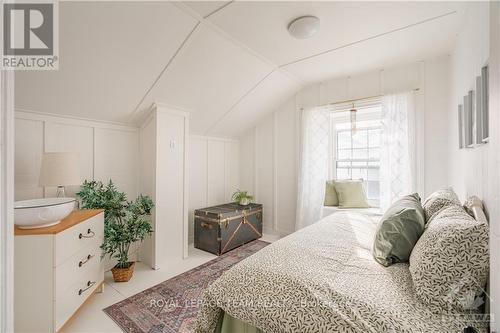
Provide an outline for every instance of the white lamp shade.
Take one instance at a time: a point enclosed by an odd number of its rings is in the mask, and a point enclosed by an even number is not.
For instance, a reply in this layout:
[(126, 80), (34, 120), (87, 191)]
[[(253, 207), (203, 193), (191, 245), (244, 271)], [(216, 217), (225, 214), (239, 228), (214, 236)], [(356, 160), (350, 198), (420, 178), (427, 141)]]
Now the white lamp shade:
[(42, 163), (39, 181), (39, 186), (54, 186), (77, 185), (81, 185), (79, 162), (78, 157), (76, 153), (60, 152), (43, 153)]

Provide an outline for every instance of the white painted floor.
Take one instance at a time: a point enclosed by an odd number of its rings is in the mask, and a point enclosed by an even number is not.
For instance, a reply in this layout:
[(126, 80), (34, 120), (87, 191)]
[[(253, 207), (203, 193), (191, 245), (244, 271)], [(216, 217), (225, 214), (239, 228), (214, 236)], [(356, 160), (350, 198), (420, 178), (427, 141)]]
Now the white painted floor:
[[(153, 270), (149, 267), (139, 262), (136, 265), (134, 274), (130, 281), (125, 283), (115, 283), (110, 272), (106, 272), (105, 277), (105, 285), (103, 293), (96, 293), (86, 302), (66, 325), (58, 332), (63, 333), (74, 333), (78, 332), (97, 333), (122, 332), (120, 328), (101, 310), (107, 307), (144, 290), (200, 265), (217, 257), (207, 252), (196, 249), (191, 246), (189, 250), (189, 257), (176, 263), (167, 264), (165, 268)], [(280, 238), (274, 235), (264, 235), (261, 240), (272, 242)]]

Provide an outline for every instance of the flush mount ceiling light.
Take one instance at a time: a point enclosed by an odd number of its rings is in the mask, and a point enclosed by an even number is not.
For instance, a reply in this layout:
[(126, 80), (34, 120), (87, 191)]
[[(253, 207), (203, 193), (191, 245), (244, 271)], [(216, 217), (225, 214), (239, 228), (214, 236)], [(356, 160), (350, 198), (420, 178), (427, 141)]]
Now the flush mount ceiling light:
[(294, 37), (298, 39), (306, 39), (311, 37), (317, 33), (319, 29), (320, 25), (320, 19), (314, 16), (303, 16), (293, 20), (288, 26), (288, 30), (290, 34)]

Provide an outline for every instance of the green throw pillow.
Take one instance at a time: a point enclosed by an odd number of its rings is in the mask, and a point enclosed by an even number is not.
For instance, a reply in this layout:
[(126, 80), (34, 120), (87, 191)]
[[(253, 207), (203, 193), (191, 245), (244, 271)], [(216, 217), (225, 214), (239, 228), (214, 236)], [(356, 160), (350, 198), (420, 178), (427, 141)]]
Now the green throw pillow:
[(334, 185), (338, 198), (340, 208), (369, 208), (370, 206), (367, 199), (362, 180), (334, 180)]
[(382, 218), (376, 232), (373, 247), (373, 255), (376, 261), (385, 266), (389, 266), (395, 263), (408, 262), (413, 248), (424, 231), (425, 225), (425, 215), (421, 203), (419, 195), (416, 193), (404, 197), (391, 205)]
[(324, 207), (325, 206), (338, 206), (339, 204), (337, 193), (335, 189), (335, 182), (334, 180), (330, 180), (326, 182)]

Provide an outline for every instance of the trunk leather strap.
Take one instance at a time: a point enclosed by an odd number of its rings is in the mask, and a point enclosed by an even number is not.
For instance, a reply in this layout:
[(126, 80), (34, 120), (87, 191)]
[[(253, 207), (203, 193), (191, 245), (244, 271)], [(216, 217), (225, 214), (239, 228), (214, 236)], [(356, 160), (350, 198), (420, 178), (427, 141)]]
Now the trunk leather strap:
[(195, 217), (204, 221), (219, 223), (225, 223), (248, 216), (255, 215), (255, 214), (259, 214), (263, 211), (260, 208), (259, 210), (253, 211), (249, 213), (248, 214), (245, 210), (242, 214), (234, 216), (224, 219), (217, 219), (199, 215), (195, 215)]

